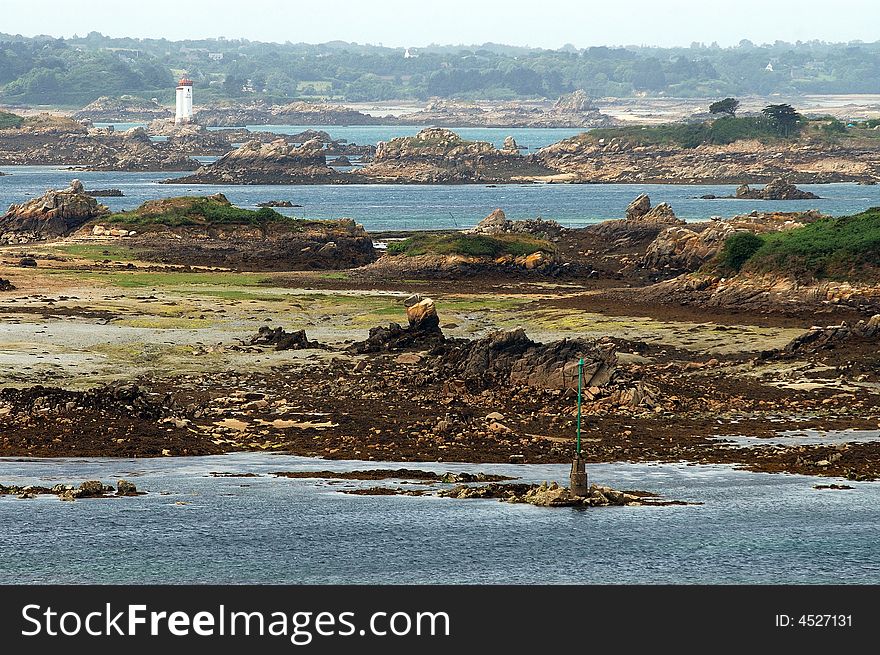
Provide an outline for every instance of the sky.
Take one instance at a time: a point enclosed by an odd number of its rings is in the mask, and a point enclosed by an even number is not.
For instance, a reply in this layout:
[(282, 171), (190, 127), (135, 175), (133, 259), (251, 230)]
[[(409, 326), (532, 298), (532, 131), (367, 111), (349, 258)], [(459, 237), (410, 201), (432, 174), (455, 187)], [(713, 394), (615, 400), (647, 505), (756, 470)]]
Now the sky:
[(880, 3), (876, 0), (727, 0), (704, 0), (700, 2), (681, 0), (552, 0), (544, 2), (515, 0), (285, 0), (137, 0), (0, 0), (0, 33), (61, 36), (84, 35), (93, 30), (110, 36), (163, 37), (171, 40), (212, 37), (241, 38), (260, 41), (320, 43), (335, 40), (399, 47), (416, 47), (431, 44), (479, 44), (490, 42), (548, 48), (572, 44), (578, 47), (605, 45), (687, 46), (694, 42), (731, 46), (746, 38), (757, 44), (814, 39), (837, 42), (860, 40), (870, 42), (880, 39)]

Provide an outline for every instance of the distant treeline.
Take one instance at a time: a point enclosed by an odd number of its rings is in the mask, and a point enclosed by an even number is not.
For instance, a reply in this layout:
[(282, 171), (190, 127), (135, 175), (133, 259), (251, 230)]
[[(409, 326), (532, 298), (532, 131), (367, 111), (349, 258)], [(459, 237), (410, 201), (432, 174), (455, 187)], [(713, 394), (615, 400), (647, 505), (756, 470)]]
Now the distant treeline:
[(319, 45), (217, 39), (174, 42), (154, 39), (109, 38), (95, 32), (81, 38), (20, 37), (0, 34), (0, 101), (10, 103), (83, 105), (101, 96), (129, 94), (171, 103), (175, 78), (184, 73), (195, 80), (201, 98), (232, 99), (261, 97), (277, 101), (304, 98), (322, 98), (351, 101), (376, 101), (396, 99), (426, 100), (432, 97), (495, 100), (555, 97), (582, 88), (595, 97), (643, 94), (688, 97), (710, 97), (810, 93), (880, 93), (880, 43), (830, 44), (816, 41), (755, 46), (747, 40), (732, 48), (694, 44), (689, 48), (601, 47), (547, 50), (489, 44), (470, 47), (391, 48), (336, 42)]

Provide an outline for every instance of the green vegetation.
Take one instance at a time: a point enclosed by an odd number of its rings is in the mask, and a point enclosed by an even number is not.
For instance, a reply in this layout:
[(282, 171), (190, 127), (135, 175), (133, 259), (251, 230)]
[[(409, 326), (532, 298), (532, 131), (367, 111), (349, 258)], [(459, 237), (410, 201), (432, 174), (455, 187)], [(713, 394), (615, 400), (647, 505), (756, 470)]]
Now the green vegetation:
[(55, 251), (74, 257), (95, 261), (103, 261), (107, 260), (116, 262), (121, 261), (129, 261), (137, 259), (137, 254), (130, 248), (126, 246), (95, 245), (85, 244), (66, 244), (53, 247)]
[(18, 115), (0, 110), (0, 129), (15, 128), (19, 127), (23, 122), (24, 119)]
[(209, 197), (176, 197), (160, 200), (148, 201), (132, 212), (116, 213), (100, 221), (106, 223), (133, 226), (159, 225), (173, 227), (215, 225), (244, 225), (261, 226), (271, 223), (287, 223), (292, 229), (301, 229), (300, 220), (285, 216), (270, 208), (262, 208), (258, 210), (249, 210), (236, 207), (224, 199)]
[(762, 113), (767, 119), (771, 126), (781, 135), (787, 137), (796, 132), (799, 126), (803, 123), (804, 119), (791, 105), (785, 104), (772, 104), (763, 109)]
[(489, 44), (474, 46), (433, 46), (410, 49), (416, 56), (404, 58), (404, 49), (340, 42), (312, 45), (300, 43), (272, 43), (220, 38), (171, 42), (164, 39), (110, 38), (94, 31), (83, 37), (60, 39), (45, 36), (27, 37), (0, 34), (0, 98), (3, 102), (81, 106), (103, 95), (118, 96), (128, 94), (172, 106), (176, 76), (185, 73), (196, 82), (197, 103), (226, 99), (261, 98), (279, 102), (301, 98), (329, 98), (349, 101), (426, 100), (432, 97), (497, 100), (542, 97), (552, 98), (582, 88), (592, 97), (623, 96), (644, 93), (681, 97), (728, 97), (760, 95), (875, 93), (880, 73), (880, 43), (777, 42), (758, 46), (744, 39), (737, 47), (722, 48), (715, 44), (692, 43), (690, 47), (593, 47), (581, 49), (568, 45), (556, 50)]
[(552, 254), (555, 249), (549, 242), (524, 235), (476, 235), (459, 233), (453, 234), (419, 233), (402, 241), (389, 244), (388, 253), (394, 255), (416, 256), (429, 254), (434, 255), (457, 255), (481, 257), (497, 257), (505, 255), (526, 256), (540, 251)]
[(725, 114), (731, 117), (735, 117), (736, 112), (739, 108), (740, 102), (734, 98), (730, 97), (714, 102), (709, 105), (709, 111), (713, 114)]
[[(855, 215), (844, 217), (823, 219), (800, 228), (758, 236), (752, 235), (754, 240), (760, 241), (760, 246), (754, 249), (754, 241), (747, 242), (739, 235), (732, 236), (725, 245), (724, 253), (730, 253), (734, 264), (740, 256), (745, 258), (740, 265), (743, 271), (762, 272), (779, 272), (791, 275), (799, 279), (876, 280), (880, 277), (880, 206)], [(736, 239), (734, 245), (730, 244), (731, 239)]]
[(750, 232), (738, 232), (727, 239), (720, 254), (720, 263), (727, 268), (738, 272), (746, 262), (760, 249), (764, 242), (762, 238), (755, 234)]
[(699, 123), (671, 123), (653, 126), (630, 126), (618, 128), (603, 128), (594, 130), (574, 138), (596, 143), (601, 139), (607, 141), (614, 138), (634, 146), (650, 146), (659, 145), (692, 148), (705, 144), (723, 145), (746, 139), (772, 140), (780, 137), (779, 131), (765, 118), (751, 117), (726, 117)]

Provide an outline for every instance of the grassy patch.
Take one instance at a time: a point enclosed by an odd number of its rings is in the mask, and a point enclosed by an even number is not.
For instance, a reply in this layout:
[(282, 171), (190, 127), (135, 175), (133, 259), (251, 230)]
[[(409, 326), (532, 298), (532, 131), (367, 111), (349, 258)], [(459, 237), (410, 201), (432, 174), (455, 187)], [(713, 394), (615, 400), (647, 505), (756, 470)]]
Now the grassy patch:
[(15, 114), (3, 111), (0, 111), (0, 129), (16, 128), (20, 127), (24, 120), (22, 117)]
[(780, 272), (801, 279), (824, 279), (862, 281), (872, 281), (880, 278), (880, 206), (855, 215), (844, 217), (824, 219), (799, 228), (760, 236), (761, 244), (744, 262), (741, 270), (755, 272)]
[(191, 226), (238, 225), (263, 226), (271, 223), (284, 224), (297, 231), (301, 229), (301, 220), (287, 217), (270, 208), (262, 208), (258, 210), (249, 210), (232, 206), (225, 198), (205, 197), (176, 197), (166, 199), (147, 201), (134, 211), (113, 214), (100, 222), (105, 223), (132, 226), (162, 225), (172, 227)]
[(94, 261), (102, 261), (106, 260), (115, 261), (129, 261), (137, 258), (135, 254), (130, 248), (123, 246), (93, 245), (89, 244), (68, 244), (57, 246), (54, 249), (58, 252), (74, 257)]
[(418, 256), (423, 255), (457, 255), (483, 257), (497, 257), (505, 255), (526, 256), (540, 251), (551, 253), (555, 251), (554, 245), (546, 241), (525, 235), (497, 235), (493, 236), (456, 233), (458, 234), (442, 234), (420, 233), (401, 241), (390, 243), (386, 251), (392, 255)]
[(187, 286), (262, 286), (271, 281), (263, 275), (240, 273), (220, 273), (206, 272), (200, 273), (178, 272), (157, 272), (135, 271), (105, 272), (59, 270), (58, 274), (73, 274), (75, 278), (103, 281), (114, 286), (122, 288), (141, 288)]

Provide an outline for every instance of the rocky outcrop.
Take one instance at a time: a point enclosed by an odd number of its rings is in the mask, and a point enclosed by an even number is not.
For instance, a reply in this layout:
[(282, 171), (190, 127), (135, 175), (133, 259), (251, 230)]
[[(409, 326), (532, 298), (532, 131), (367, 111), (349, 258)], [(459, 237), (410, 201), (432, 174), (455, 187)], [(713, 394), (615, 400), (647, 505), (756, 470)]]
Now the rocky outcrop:
[(90, 103), (72, 115), (75, 120), (86, 120), (94, 122), (145, 122), (165, 118), (173, 118), (174, 114), (172, 110), (155, 102), (129, 96), (115, 97), (103, 96)]
[(585, 359), (582, 383), (585, 388), (600, 388), (610, 383), (617, 369), (617, 358), (613, 344), (574, 339), (566, 339), (546, 344), (537, 343), (528, 338), (522, 328), (508, 332), (500, 331), (478, 340), (447, 340), (431, 353), (436, 362), (432, 370), (433, 375), (444, 380), (462, 379), (470, 385), (482, 388), (498, 385), (528, 386), (543, 389), (555, 389), (578, 388), (578, 360)]
[(20, 128), (0, 130), (0, 164), (72, 166), (89, 170), (110, 171), (188, 171), (198, 169), (199, 163), (168, 142), (153, 142), (143, 128), (135, 128), (121, 133), (108, 129), (90, 129), (70, 119), (48, 116), (29, 117)]
[(626, 210), (626, 218), (606, 221), (589, 227), (590, 231), (605, 238), (614, 240), (625, 238), (631, 241), (642, 241), (646, 239), (653, 239), (660, 231), (669, 226), (684, 225), (685, 221), (677, 218), (671, 206), (667, 203), (662, 203), (652, 208), (650, 198), (645, 194), (641, 194), (629, 204)]
[(744, 184), (737, 187), (734, 197), (738, 199), (784, 200), (819, 199), (819, 196), (813, 193), (800, 190), (793, 184), (782, 178), (777, 178), (769, 182), (763, 189), (751, 189), (748, 184)]
[(84, 191), (85, 194), (94, 197), (123, 197), (124, 193), (118, 189), (102, 189), (98, 190), (88, 190)]
[(310, 140), (300, 146), (291, 146), (282, 137), (268, 144), (252, 141), (227, 153), (215, 162), (201, 167), (189, 176), (165, 180), (165, 183), (180, 184), (324, 184), (344, 181), (340, 174), (328, 166), (322, 142), (317, 139)]
[(467, 231), (468, 233), (493, 235), (506, 234), (527, 234), (543, 240), (556, 241), (566, 230), (555, 221), (537, 218), (514, 221), (509, 220), (502, 209), (497, 208), (473, 228)]
[(877, 342), (880, 347), (880, 314), (876, 314), (867, 320), (860, 320), (854, 326), (844, 322), (838, 325), (823, 327), (817, 326), (797, 337), (785, 346), (781, 354), (786, 355), (808, 355), (825, 350), (830, 350), (857, 340)]
[(364, 341), (353, 344), (349, 349), (353, 353), (361, 354), (381, 352), (392, 352), (416, 348), (421, 349), (433, 347), (443, 342), (445, 338), (439, 326), (439, 319), (433, 299), (414, 295), (404, 300), (409, 326), (403, 329), (398, 323), (392, 323), (387, 327), (380, 326), (370, 329), (368, 338)]
[(444, 99), (434, 99), (421, 111), (403, 115), (395, 119), (398, 124), (415, 125), (432, 125), (446, 127), (484, 127), (585, 128), (608, 127), (618, 124), (616, 120), (602, 113), (592, 104), (584, 91), (580, 90), (560, 97), (552, 106), (545, 102), (528, 103), (518, 102), (486, 103), (473, 103)]
[(574, 496), (570, 489), (559, 485), (555, 482), (538, 484), (509, 483), (505, 484), (493, 483), (478, 486), (460, 485), (438, 493), (442, 497), (461, 499), (497, 499), (504, 502), (515, 503), (524, 503), (542, 507), (586, 507), (662, 505), (686, 505), (681, 501), (667, 501), (660, 499), (653, 493), (637, 491), (619, 491), (603, 485), (591, 485), (586, 496)]
[(308, 340), (304, 329), (288, 333), (281, 326), (273, 329), (268, 326), (263, 326), (259, 328), (258, 333), (247, 342), (248, 345), (265, 346), (273, 346), (276, 351), (324, 348), (319, 342)]
[(597, 110), (587, 93), (583, 89), (579, 89), (571, 93), (560, 96), (554, 104), (552, 108), (552, 112), (563, 114), (580, 114), (593, 112)]
[(341, 106), (321, 103), (310, 103), (298, 101), (282, 105), (274, 105), (264, 102), (259, 101), (245, 104), (236, 104), (199, 109), (195, 114), (194, 121), (200, 125), (209, 127), (216, 126), (229, 127), (251, 125), (271, 125), (275, 124), (300, 125), (379, 125), (388, 123), (389, 118), (373, 116)]
[(454, 132), (441, 128), (425, 128), (415, 136), (396, 138), (388, 142), (379, 142), (373, 160), (365, 167), (352, 173), (352, 177), (383, 183), (426, 184), (454, 184), (526, 181), (554, 173), (531, 158), (521, 156), (517, 151), (500, 150), (490, 143), (478, 141), (466, 141)]
[(5, 215), (0, 218), (0, 243), (26, 243), (45, 240), (66, 235), (77, 229), (88, 221), (109, 214), (108, 208), (100, 204), (91, 196), (85, 193), (82, 183), (74, 178), (67, 189), (48, 191), (42, 196), (22, 203), (11, 205)]
[(0, 278), (0, 292), (5, 291), (11, 291), (17, 289), (10, 280), (4, 278)]
[(727, 238), (736, 232), (745, 231), (756, 233), (764, 233), (792, 229), (815, 221), (823, 216), (819, 213), (814, 211), (789, 213), (760, 213), (756, 212), (727, 219), (669, 227), (663, 230), (649, 245), (644, 256), (640, 262), (641, 267), (652, 270), (679, 273), (695, 271), (720, 253)]
[(794, 184), (872, 181), (880, 180), (880, 164), (870, 149), (856, 142), (830, 145), (805, 139), (767, 143), (756, 140), (741, 140), (726, 145), (704, 144), (693, 147), (652, 143), (641, 144), (624, 133), (599, 136), (589, 132), (543, 147), (535, 156), (546, 165), (575, 182), (649, 184), (740, 184), (743, 179), (767, 184), (778, 178), (784, 178)]

